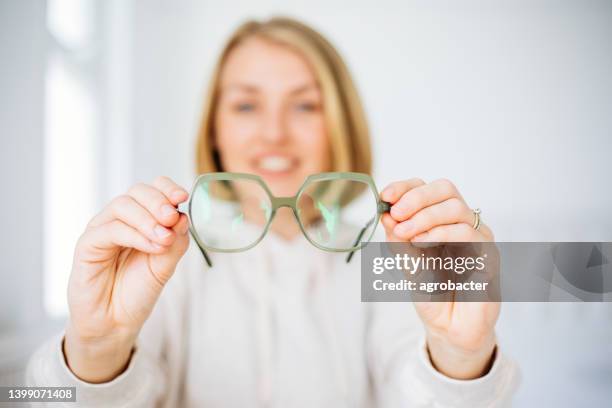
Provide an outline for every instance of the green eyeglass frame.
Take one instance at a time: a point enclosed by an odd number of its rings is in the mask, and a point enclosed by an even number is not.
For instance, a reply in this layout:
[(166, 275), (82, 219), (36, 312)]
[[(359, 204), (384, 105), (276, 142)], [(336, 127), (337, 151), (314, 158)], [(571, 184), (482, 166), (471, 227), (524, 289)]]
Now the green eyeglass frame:
[[(266, 235), (277, 210), (282, 207), (290, 207), (303, 234), (310, 243), (319, 249), (330, 252), (349, 252), (345, 262), (350, 262), (355, 251), (359, 250), (369, 242), (383, 213), (388, 212), (390, 208), (390, 203), (381, 200), (372, 177), (368, 174), (353, 172), (334, 172), (320, 173), (308, 176), (295, 195), (290, 197), (277, 197), (273, 195), (264, 180), (259, 175), (244, 173), (215, 172), (198, 175), (193, 184), (187, 206), (187, 212), (180, 211), (188, 215), (189, 225), (189, 231), (199, 248), (208, 265), (212, 268), (212, 263), (207, 251), (232, 253), (246, 251), (257, 245)], [(239, 180), (247, 180), (257, 183), (267, 195), (271, 204), (271, 213), (260, 237), (248, 246), (237, 249), (221, 249), (212, 247), (203, 243), (196, 232), (193, 224), (192, 209), (194, 193), (201, 183), (209, 181), (236, 181)], [(311, 183), (325, 181), (334, 181), (337, 180), (353, 181), (365, 184), (375, 196), (377, 212), (373, 217), (360, 231), (352, 247), (340, 249), (324, 247), (310, 238), (300, 217), (297, 204), (300, 196)], [(375, 224), (366, 240), (362, 240), (364, 234), (372, 224)]]

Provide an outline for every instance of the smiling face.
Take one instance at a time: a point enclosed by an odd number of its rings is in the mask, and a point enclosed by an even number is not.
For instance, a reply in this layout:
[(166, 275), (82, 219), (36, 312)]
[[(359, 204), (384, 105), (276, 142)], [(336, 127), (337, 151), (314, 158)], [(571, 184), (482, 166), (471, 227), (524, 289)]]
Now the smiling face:
[(255, 36), (242, 42), (230, 52), (221, 71), (215, 120), (215, 142), (224, 171), (252, 173), (261, 175), (275, 196), (294, 196), (308, 175), (331, 170), (331, 150), (324, 119), (321, 91), (313, 71), (302, 55), (288, 47)]

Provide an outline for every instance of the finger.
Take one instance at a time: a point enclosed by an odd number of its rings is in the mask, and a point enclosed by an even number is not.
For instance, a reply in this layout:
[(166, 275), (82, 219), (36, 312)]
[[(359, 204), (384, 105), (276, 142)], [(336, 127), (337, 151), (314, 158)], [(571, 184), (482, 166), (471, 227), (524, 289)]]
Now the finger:
[(173, 274), (177, 264), (180, 259), (186, 251), (189, 243), (188, 224), (188, 220), (186, 214), (181, 214), (179, 220), (173, 228), (177, 237), (173, 244), (162, 254), (156, 255), (152, 257), (151, 264), (152, 272), (162, 279), (162, 282), (167, 281)]
[(416, 213), (408, 220), (398, 223), (394, 228), (395, 235), (406, 240), (411, 238), (418, 234), (431, 229), (439, 225), (453, 224), (458, 223), (472, 223), (474, 215), (464, 202), (457, 198), (452, 198), (442, 202), (426, 207)]
[[(410, 239), (411, 243), (416, 244), (431, 242), (435, 243), (438, 242), (494, 242), (494, 236), (489, 227), (481, 223), (479, 229), (475, 230), (472, 226), (472, 224), (462, 224), (440, 225), (428, 231), (423, 232)], [(452, 227), (448, 232), (447, 227)]]
[(159, 224), (152, 214), (143, 207), (130, 196), (126, 195), (121, 195), (112, 200), (110, 204), (98, 215), (92, 219), (88, 225), (88, 228), (95, 227), (117, 219), (137, 230), (151, 240), (165, 246), (171, 245), (174, 240), (175, 235), (172, 230)]
[(113, 255), (118, 248), (133, 248), (146, 253), (158, 254), (165, 251), (166, 247), (151, 241), (138, 231), (118, 219), (91, 229), (87, 230), (79, 239), (76, 252), (85, 257), (87, 261), (97, 261), (106, 260)]
[(384, 213), (381, 218), (381, 222), (386, 230), (391, 232), (396, 225), (397, 225), (397, 221), (396, 221), (392, 218), (390, 214), (386, 213)]
[(393, 232), (394, 228), (397, 224), (397, 223), (388, 213), (384, 213), (381, 218), (381, 222), (385, 230), (387, 241), (395, 242), (396, 241), (402, 241), (397, 237), (395, 236)]
[(395, 182), (390, 184), (381, 192), (380, 197), (385, 201), (393, 204), (400, 199), (403, 194), (412, 189), (425, 184), (423, 180), (419, 178), (412, 178), (412, 179)]
[[(495, 239), (493, 231), (487, 225), (482, 222), (482, 217), (481, 220), (480, 225), (478, 231), (485, 237), (487, 241), (495, 241)], [(473, 224), (474, 223), (470, 224), (473, 225)]]
[(185, 235), (187, 235), (189, 224), (188, 218), (186, 214), (180, 214), (180, 216), (179, 220), (172, 228), (178, 236)]
[(175, 225), (179, 218), (179, 214), (173, 203), (159, 190), (152, 186), (143, 183), (139, 183), (130, 188), (128, 195), (134, 198), (137, 202), (151, 213), (159, 223), (167, 227), (171, 227)]
[(412, 238), (410, 242), (474, 242), (487, 241), (486, 237), (478, 231), (472, 228), (472, 226), (464, 223), (460, 223), (456, 224), (444, 225), (437, 226)]
[(173, 181), (169, 178), (164, 176), (159, 176), (153, 181), (152, 185), (164, 194), (174, 206), (178, 205), (178, 204), (187, 200), (189, 195), (187, 191)]
[(445, 179), (440, 179), (428, 184), (416, 187), (406, 192), (402, 196), (391, 208), (390, 213), (396, 221), (403, 221), (408, 219), (423, 208), (439, 203), (454, 197), (463, 199), (462, 198), (455, 186), (449, 181)]

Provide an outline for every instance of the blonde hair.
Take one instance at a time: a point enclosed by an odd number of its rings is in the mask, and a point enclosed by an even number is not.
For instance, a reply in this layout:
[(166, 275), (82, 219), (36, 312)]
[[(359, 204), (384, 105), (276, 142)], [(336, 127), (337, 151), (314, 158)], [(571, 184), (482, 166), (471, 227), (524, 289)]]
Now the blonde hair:
[(220, 160), (214, 148), (214, 124), (219, 88), (220, 73), (230, 52), (243, 41), (254, 36), (290, 47), (299, 52), (307, 59), (314, 71), (323, 96), (323, 109), (327, 132), (331, 144), (332, 158), (332, 171), (350, 171), (371, 174), (372, 158), (369, 133), (364, 111), (356, 89), (348, 70), (341, 57), (331, 44), (319, 33), (304, 24), (290, 18), (276, 17), (264, 22), (248, 21), (238, 27), (224, 47), (213, 73), (206, 97), (196, 145), (196, 170), (198, 174), (222, 171)]

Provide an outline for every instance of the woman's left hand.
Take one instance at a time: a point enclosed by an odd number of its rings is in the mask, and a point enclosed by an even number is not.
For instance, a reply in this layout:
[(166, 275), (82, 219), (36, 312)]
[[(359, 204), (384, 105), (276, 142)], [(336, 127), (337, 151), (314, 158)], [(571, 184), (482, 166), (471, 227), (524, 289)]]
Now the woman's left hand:
[[(388, 242), (487, 242), (494, 240), (493, 234), (487, 226), (481, 223), (478, 230), (473, 228), (474, 214), (452, 182), (442, 178), (428, 184), (417, 178), (391, 184), (381, 192), (381, 199), (392, 204), (390, 212), (383, 215), (382, 220)], [(460, 379), (474, 379), (486, 374), (492, 360), (496, 344), (494, 328), (500, 309), (499, 303), (487, 302), (414, 302), (415, 307), (426, 328), (428, 349), (433, 364), (438, 371), (450, 377)]]

